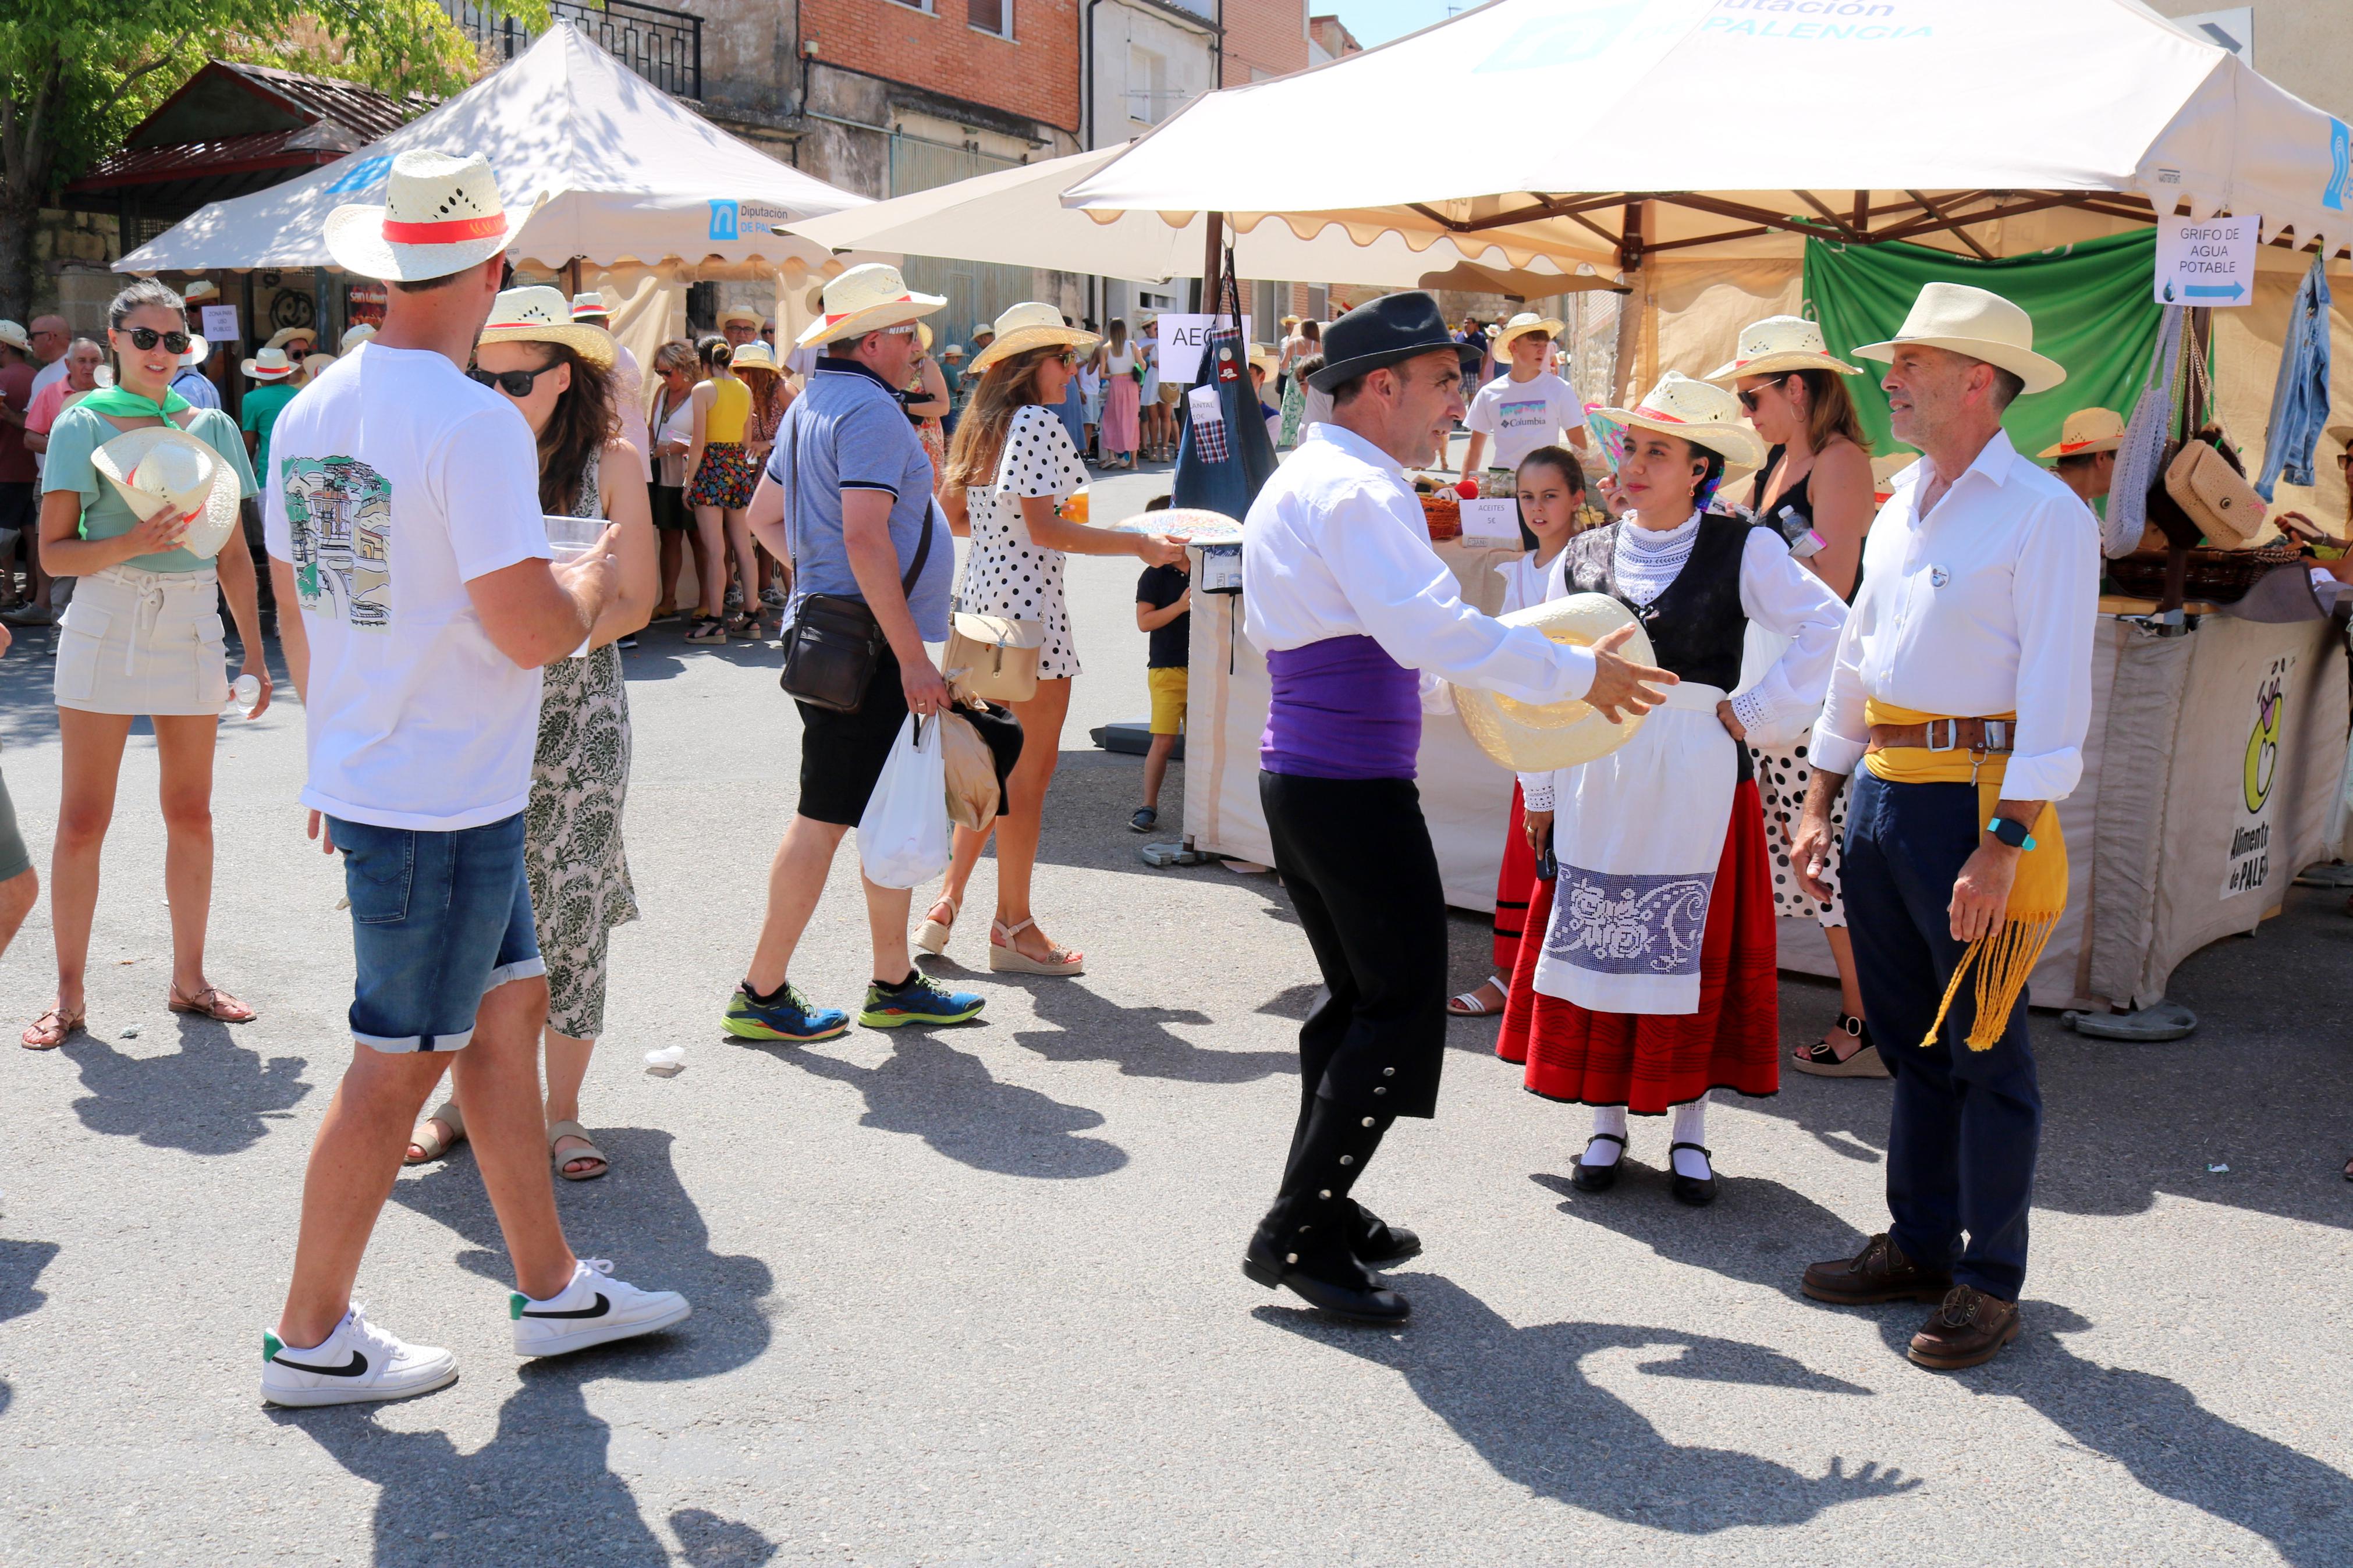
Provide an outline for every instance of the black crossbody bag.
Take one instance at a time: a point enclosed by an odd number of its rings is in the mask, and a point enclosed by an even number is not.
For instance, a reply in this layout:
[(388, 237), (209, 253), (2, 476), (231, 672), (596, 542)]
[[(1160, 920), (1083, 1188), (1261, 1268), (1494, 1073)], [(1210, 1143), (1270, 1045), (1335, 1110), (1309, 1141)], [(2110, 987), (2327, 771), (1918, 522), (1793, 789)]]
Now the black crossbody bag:
[[(828, 710), (849, 713), (860, 709), (888, 641), (868, 604), (857, 596), (828, 594), (807, 595), (782, 636), (783, 665), (778, 684), (795, 700)], [(797, 578), (797, 453), (800, 435), (796, 426), (787, 439), (786, 523), (793, 571)], [(915, 555), (902, 578), (902, 595), (910, 595), (926, 563), (934, 531), (934, 501), (927, 504), (924, 527)]]

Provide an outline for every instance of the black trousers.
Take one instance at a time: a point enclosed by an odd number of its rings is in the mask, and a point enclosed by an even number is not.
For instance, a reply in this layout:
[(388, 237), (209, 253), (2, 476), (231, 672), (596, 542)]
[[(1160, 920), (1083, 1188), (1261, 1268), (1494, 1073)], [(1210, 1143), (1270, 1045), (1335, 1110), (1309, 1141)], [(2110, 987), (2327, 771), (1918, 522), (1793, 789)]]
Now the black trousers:
[(1439, 871), (1413, 783), (1403, 779), (1332, 780), (1261, 772), (1259, 785), (1277, 864), (1328, 992), (1300, 1029), (1303, 1129), (1314, 1099), (1322, 1098), (1364, 1114), (1428, 1118), (1434, 1114), (1445, 1043), (1446, 915)]

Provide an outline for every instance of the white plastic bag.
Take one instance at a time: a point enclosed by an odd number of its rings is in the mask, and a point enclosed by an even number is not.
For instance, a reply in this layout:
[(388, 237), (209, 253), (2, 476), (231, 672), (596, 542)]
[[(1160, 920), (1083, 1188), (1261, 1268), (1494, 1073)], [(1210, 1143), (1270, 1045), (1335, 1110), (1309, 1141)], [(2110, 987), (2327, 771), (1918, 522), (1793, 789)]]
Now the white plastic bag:
[(951, 858), (951, 837), (945, 792), (945, 766), (938, 722), (922, 725), (919, 742), (917, 721), (912, 714), (904, 721), (858, 826), (859, 852), (865, 877), (880, 886), (909, 889), (941, 875)]

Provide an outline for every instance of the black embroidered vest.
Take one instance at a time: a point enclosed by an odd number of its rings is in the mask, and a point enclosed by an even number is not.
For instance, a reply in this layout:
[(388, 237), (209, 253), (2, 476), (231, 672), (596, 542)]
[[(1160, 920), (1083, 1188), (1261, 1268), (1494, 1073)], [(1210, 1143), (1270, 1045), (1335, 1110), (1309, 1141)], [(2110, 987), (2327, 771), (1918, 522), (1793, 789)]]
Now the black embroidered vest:
[[(1651, 643), (1657, 664), (1685, 680), (1715, 685), (1729, 694), (1739, 685), (1747, 620), (1740, 600), (1741, 564), (1750, 521), (1705, 513), (1691, 554), (1671, 584), (1645, 607), (1619, 592), (1614, 567), (1614, 548), (1618, 529), (1632, 525), (1617, 521), (1576, 536), (1570, 542), (1567, 579), (1573, 591), (1601, 593), (1620, 601), (1634, 614)], [(1739, 780), (1752, 777), (1746, 745), (1736, 745)]]

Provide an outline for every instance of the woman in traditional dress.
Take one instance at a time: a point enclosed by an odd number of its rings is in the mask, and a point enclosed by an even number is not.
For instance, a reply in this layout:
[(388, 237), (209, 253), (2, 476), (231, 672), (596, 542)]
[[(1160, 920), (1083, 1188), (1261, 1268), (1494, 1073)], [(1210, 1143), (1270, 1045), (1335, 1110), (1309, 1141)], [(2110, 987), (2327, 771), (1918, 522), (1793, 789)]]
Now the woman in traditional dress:
[(105, 840), (126, 745), (135, 717), (149, 717), (154, 734), (165, 842), (163, 870), (173, 941), (168, 1008), (232, 1024), (252, 1020), (256, 1012), (207, 978), (206, 951), (215, 856), (211, 808), (216, 726), (230, 695), (219, 606), (225, 595), (237, 626), (245, 673), (259, 682), (256, 716), (270, 702), (253, 562), (238, 526), (238, 501), (257, 492), (239, 426), (217, 408), (195, 408), (171, 389), (191, 340), (180, 296), (152, 279), (121, 289), (108, 310), (114, 384), (90, 392), (58, 416), (47, 436), (38, 554), (48, 575), (78, 580), (58, 632), (53, 689), (63, 754), (63, 785), (49, 879), (58, 978), (54, 1002), (21, 1035), (26, 1048), (53, 1049), (84, 1025), (86, 971)]
[[(1640, 731), (1611, 754), (1553, 776), (1556, 816), (1529, 805), (1525, 820), (1535, 847), (1549, 841), (1558, 870), (1541, 945), (1523, 943), (1520, 964), (1535, 992), (1525, 1046), (1525, 1086), (1542, 1097), (1593, 1106), (1593, 1131), (1573, 1176), (1579, 1189), (1599, 1192), (1613, 1184), (1627, 1144), (1628, 1115), (1672, 1112), (1672, 1193), (1694, 1206), (1713, 1202), (1718, 1191), (1704, 1131), (1706, 1098), (1717, 1087), (1761, 1097), (1778, 1090), (1776, 933), (1761, 808), (1743, 742), (1746, 731), (1817, 711), (1829, 680), (1845, 608), (1821, 580), (1795, 561), (1778, 532), (1704, 510), (1729, 466), (1757, 467), (1763, 449), (1727, 391), (1670, 372), (1635, 408), (1604, 411), (1627, 430), (1618, 484), (1628, 511), (1619, 521), (1577, 535), (1566, 553), (1568, 589), (1618, 598), (1645, 626), (1658, 663), (1681, 678)], [(1778, 662), (1734, 699), (1749, 622), (1789, 641)]]
[[(1861, 372), (1830, 355), (1818, 323), (1782, 315), (1750, 324), (1739, 333), (1737, 355), (1706, 379), (1733, 382), (1750, 423), (1770, 447), (1747, 499), (1756, 517), (1809, 552), (1800, 561), (1850, 605), (1861, 583), (1862, 549), (1875, 510), (1870, 445), (1842, 378)], [(1821, 880), (1834, 894), (1825, 904), (1801, 889), (1789, 856), (1810, 780), (1810, 724), (1796, 733), (1751, 738), (1750, 753), (1765, 816), (1777, 914), (1818, 920), (1831, 949), (1842, 995), (1839, 1018), (1824, 1037), (1796, 1048), (1794, 1068), (1815, 1076), (1888, 1078), (1868, 1028), (1842, 901), (1836, 897), (1838, 845), (1843, 841), (1844, 795), (1834, 808), (1831, 861)]]
[[(1500, 614), (1508, 614), (1565, 595), (1565, 551), (1577, 529), (1587, 490), (1582, 465), (1567, 448), (1546, 446), (1525, 456), (1515, 475), (1524, 543), (1533, 542), (1526, 553), (1497, 569), (1505, 584)], [(1514, 975), (1537, 879), (1537, 858), (1525, 830), (1524, 815), (1529, 786), (1535, 786), (1546, 809), (1550, 809), (1551, 773), (1530, 775), (1515, 783), (1496, 892), (1493, 932), (1493, 973), (1477, 990), (1451, 997), (1446, 1005), (1450, 1016), (1470, 1017), (1493, 1016), (1504, 1011), (1510, 977)]]
[[(544, 1044), (546, 1132), (556, 1173), (570, 1182), (600, 1178), (610, 1164), (578, 1121), (580, 1093), (596, 1039), (605, 1032), (607, 942), (613, 929), (639, 916), (623, 845), (622, 826), (633, 741), (617, 639), (645, 626), (657, 597), (658, 552), (639, 456), (621, 437), (610, 381), (617, 344), (604, 328), (572, 321), (565, 297), (551, 287), (511, 289), (498, 297), (476, 350), (477, 374), (512, 400), (537, 438), (542, 509), (550, 515), (602, 517), (619, 526), (619, 587), (593, 628), (585, 655), (558, 659), (544, 668), (532, 788), (526, 818), (526, 871), (549, 993)], [(465, 1135), (460, 1105), (454, 1096), (415, 1130), (407, 1157), (411, 1163), (438, 1157)]]

